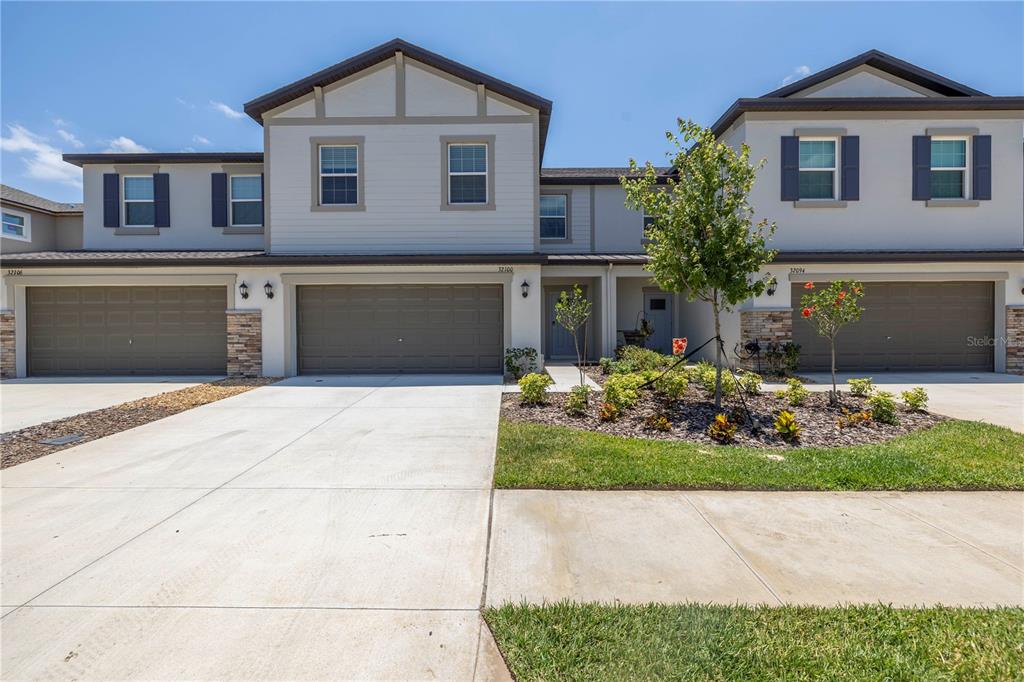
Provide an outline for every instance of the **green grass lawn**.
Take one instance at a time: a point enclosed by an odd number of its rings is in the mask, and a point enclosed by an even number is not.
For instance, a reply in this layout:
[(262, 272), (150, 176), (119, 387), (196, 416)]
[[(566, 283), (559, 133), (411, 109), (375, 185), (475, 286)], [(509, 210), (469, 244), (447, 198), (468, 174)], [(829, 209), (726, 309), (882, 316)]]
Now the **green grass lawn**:
[(679, 605), (611, 606), (562, 603), (548, 606), (508, 606), (484, 611), (485, 617), (512, 672), (518, 680), (949, 680), (1024, 680), (1024, 609), (965, 609), (953, 608), (897, 609), (881, 606), (828, 608)]
[[(835, 490), (1024, 489), (1024, 435), (1004, 428), (966, 421), (951, 421), (880, 444), (837, 448), (761, 449), (618, 437), (566, 428), (501, 421), (495, 475), (496, 488), (551, 488), (586, 489), (646, 488), (789, 490)], [(784, 461), (768, 460), (768, 453), (782, 454)]]

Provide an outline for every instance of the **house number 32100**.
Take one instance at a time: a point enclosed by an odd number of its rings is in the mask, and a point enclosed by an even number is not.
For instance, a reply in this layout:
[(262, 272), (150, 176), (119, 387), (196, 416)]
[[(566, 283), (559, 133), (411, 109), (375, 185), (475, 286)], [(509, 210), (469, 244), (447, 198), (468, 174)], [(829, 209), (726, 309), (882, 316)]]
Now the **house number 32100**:
[(511, 273), (514, 271), (512, 266), (498, 266), (498, 272), (501, 273)]

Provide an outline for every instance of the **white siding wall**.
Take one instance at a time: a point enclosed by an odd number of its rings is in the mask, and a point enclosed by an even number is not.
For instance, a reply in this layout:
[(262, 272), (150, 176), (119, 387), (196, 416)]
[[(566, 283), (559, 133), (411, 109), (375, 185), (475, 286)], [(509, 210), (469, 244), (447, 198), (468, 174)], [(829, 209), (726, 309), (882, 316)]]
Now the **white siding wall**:
[(600, 185), (595, 187), (594, 215), (595, 225), (594, 251), (598, 253), (642, 253), (643, 217), (641, 213), (625, 207), (625, 191), (618, 185)]
[(392, 63), (370, 74), (339, 86), (328, 86), (323, 92), (325, 116), (330, 117), (355, 116), (394, 116), (396, 104), (395, 90), (396, 86), (396, 69)]
[[(1024, 157), (1021, 119), (936, 118), (871, 120), (862, 118), (833, 118), (814, 120), (774, 120), (747, 114), (742, 135), (727, 136), (734, 144), (742, 139), (750, 146), (752, 159), (768, 159), (757, 179), (750, 199), (759, 216), (775, 221), (779, 227), (771, 246), (784, 250), (877, 249), (1008, 249), (1024, 247), (1024, 211), (1021, 188), (1024, 183)], [(795, 208), (792, 202), (780, 201), (780, 137), (793, 134), (795, 128), (846, 128), (847, 134), (860, 136), (860, 201), (850, 201), (845, 208)], [(932, 207), (911, 198), (912, 164), (912, 136), (926, 134), (927, 128), (965, 128), (978, 128), (981, 134), (992, 134), (992, 199), (967, 208)]]

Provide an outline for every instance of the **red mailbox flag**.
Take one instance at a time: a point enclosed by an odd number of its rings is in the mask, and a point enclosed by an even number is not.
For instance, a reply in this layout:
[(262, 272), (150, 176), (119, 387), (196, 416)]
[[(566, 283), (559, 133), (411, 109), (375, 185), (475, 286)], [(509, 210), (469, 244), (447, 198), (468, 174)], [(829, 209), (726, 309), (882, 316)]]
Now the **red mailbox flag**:
[(687, 345), (687, 337), (681, 338), (673, 338), (672, 347), (673, 355), (684, 355)]

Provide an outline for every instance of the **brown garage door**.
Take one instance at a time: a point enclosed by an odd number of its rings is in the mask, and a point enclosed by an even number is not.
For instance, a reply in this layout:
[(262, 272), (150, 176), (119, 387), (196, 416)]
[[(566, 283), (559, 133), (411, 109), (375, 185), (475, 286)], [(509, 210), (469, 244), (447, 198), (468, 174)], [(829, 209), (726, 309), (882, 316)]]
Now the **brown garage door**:
[(31, 287), (27, 289), (28, 325), (28, 372), (34, 376), (76, 375), (219, 374), (226, 371), (226, 287), (163, 287)]
[[(994, 291), (992, 282), (866, 282), (862, 305), (865, 309), (860, 321), (848, 325), (841, 330), (836, 342), (837, 368), (841, 370), (949, 370), (993, 371), (993, 347), (981, 341), (992, 338), (994, 331)], [(802, 284), (792, 286), (794, 339), (801, 347), (800, 368), (808, 370), (827, 370), (830, 366), (828, 343), (816, 334), (814, 326), (800, 315), (800, 298), (805, 292)]]
[(503, 352), (503, 298), (501, 285), (328, 285), (298, 287), (298, 364), (300, 373), (396, 372), (500, 372)]

